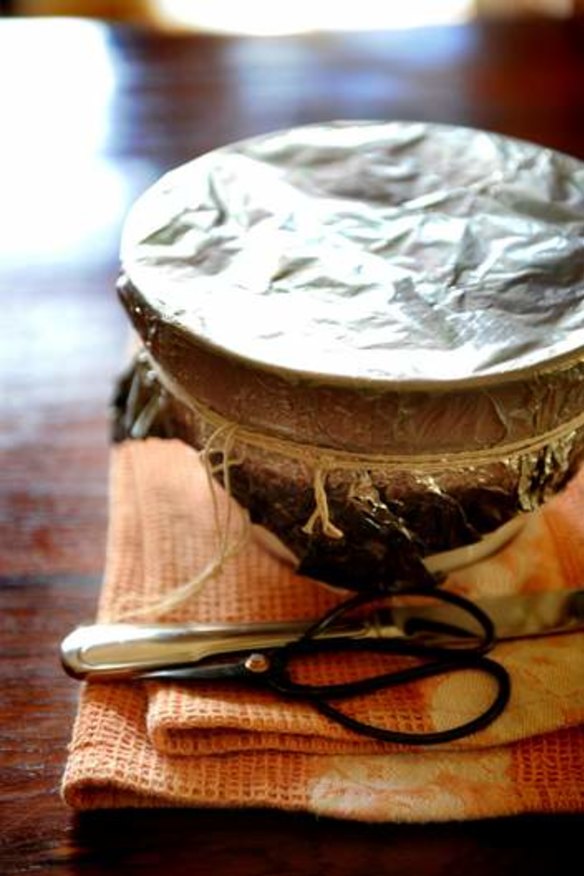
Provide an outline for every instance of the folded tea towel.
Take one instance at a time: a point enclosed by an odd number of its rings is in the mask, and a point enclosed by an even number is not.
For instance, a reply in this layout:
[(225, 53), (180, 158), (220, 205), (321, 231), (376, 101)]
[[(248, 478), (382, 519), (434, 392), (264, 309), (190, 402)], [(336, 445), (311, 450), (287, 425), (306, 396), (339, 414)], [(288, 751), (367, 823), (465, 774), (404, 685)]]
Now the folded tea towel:
[[(423, 821), (474, 818), (526, 812), (576, 812), (584, 810), (584, 633), (498, 644), (492, 656), (506, 667), (512, 678), (512, 700), (502, 716), (478, 734), (438, 747), (402, 747), (355, 735), (316, 712), (309, 704), (286, 700), (266, 690), (215, 682), (180, 684), (134, 682), (88, 683), (82, 693), (63, 783), (64, 798), (73, 808), (84, 809), (125, 806), (269, 806), (370, 821)], [(215, 516), (204, 471), (195, 452), (178, 441), (123, 442), (112, 451), (110, 527), (106, 573), (98, 611), (100, 621), (126, 617), (166, 595), (197, 573), (216, 552)], [(567, 488), (539, 511), (527, 515), (518, 535), (495, 555), (451, 574), (444, 586), (474, 596), (577, 587), (584, 583), (584, 470)], [(252, 539), (196, 597), (165, 616), (164, 620), (257, 621), (317, 617), (345, 596), (295, 574), (292, 569)], [(364, 721), (407, 731), (426, 731), (458, 723), (479, 711), (491, 694), (489, 679), (469, 671), (359, 698), (350, 712)], [(344, 664), (331, 657), (303, 668), (312, 682), (343, 681)], [(360, 670), (370, 674), (387, 665), (379, 654), (359, 654)], [(229, 500), (222, 495), (220, 512), (225, 512)]]

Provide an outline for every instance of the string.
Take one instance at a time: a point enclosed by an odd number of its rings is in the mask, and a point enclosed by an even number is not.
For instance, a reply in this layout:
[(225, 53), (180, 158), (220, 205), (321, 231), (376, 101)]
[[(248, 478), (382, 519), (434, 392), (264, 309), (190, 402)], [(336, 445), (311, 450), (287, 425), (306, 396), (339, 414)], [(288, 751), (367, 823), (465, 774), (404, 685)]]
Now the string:
[[(231, 457), (236, 431), (231, 427), (221, 426), (210, 435), (199, 455), (205, 474), (211, 502), (214, 531), (216, 546), (214, 554), (204, 566), (194, 576), (167, 593), (154, 599), (148, 600), (140, 607), (129, 609), (117, 615), (116, 620), (136, 619), (145, 616), (156, 618), (169, 612), (197, 595), (207, 583), (214, 579), (221, 573), (226, 562), (236, 556), (249, 543), (251, 524), (247, 511), (231, 499), (231, 468), (242, 461)], [(225, 512), (222, 520), (218, 491), (219, 486), (214, 476), (219, 470), (229, 499), (224, 505)], [(217, 465), (212, 465), (211, 458), (216, 453), (221, 454), (221, 462)], [(233, 531), (233, 516), (235, 510), (238, 516), (238, 530)]]
[(323, 534), (328, 537), (337, 540), (343, 538), (344, 532), (333, 524), (330, 518), (327, 496), (325, 486), (325, 475), (321, 467), (317, 467), (314, 472), (313, 483), (313, 489), (316, 505), (314, 510), (302, 530), (305, 534), (312, 535), (315, 530), (316, 524), (320, 522), (320, 528)]
[(484, 465), (490, 462), (515, 459), (519, 463), (520, 458), (546, 448), (553, 443), (571, 439), (574, 432), (584, 426), (584, 411), (553, 429), (542, 432), (533, 437), (471, 451), (449, 451), (436, 454), (369, 454), (335, 449), (279, 437), (264, 431), (255, 430), (229, 419), (190, 395), (156, 365), (156, 374), (162, 385), (200, 418), (202, 422), (214, 428), (232, 427), (236, 430), (237, 442), (256, 449), (273, 452), (278, 455), (308, 464), (313, 471), (320, 468), (322, 472), (336, 470), (382, 470), (388, 472), (405, 469), (419, 473), (429, 473), (443, 471), (446, 466), (465, 468)]

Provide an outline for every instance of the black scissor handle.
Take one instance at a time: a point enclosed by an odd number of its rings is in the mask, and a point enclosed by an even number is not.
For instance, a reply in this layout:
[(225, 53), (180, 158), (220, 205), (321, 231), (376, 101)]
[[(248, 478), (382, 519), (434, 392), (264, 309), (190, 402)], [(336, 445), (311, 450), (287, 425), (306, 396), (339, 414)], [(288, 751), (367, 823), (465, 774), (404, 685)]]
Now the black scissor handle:
[[(408, 595), (422, 595), (457, 606), (477, 621), (482, 631), (469, 647), (468, 630), (449, 625), (449, 636), (458, 631), (465, 647), (446, 647), (428, 644), (408, 638), (340, 639), (327, 640), (317, 637), (343, 616), (368, 603), (390, 598), (387, 594), (359, 594), (336, 607), (304, 633), (299, 640), (271, 653), (269, 669), (263, 676), (267, 684), (281, 695), (308, 701), (322, 714), (353, 731), (382, 741), (414, 745), (431, 745), (449, 742), (466, 736), (486, 727), (500, 715), (508, 703), (510, 692), (510, 679), (504, 667), (484, 656), (495, 643), (495, 631), (491, 619), (476, 605), (464, 597), (445, 591), (423, 590), (408, 591)], [(365, 694), (463, 670), (477, 670), (490, 676), (496, 682), (496, 691), (492, 702), (477, 716), (454, 727), (443, 730), (424, 732), (404, 732), (367, 724), (348, 715), (329, 701), (339, 701)], [(305, 684), (294, 681), (290, 673), (290, 665), (296, 657), (332, 651), (372, 651), (418, 658), (422, 661), (409, 667), (348, 682), (322, 685)]]
[[(445, 624), (430, 621), (424, 617), (416, 617), (414, 604), (411, 617), (406, 621), (404, 633), (409, 639), (422, 632), (446, 633), (449, 637), (458, 636), (460, 646), (477, 653), (487, 653), (496, 642), (496, 632), (492, 621), (488, 614), (475, 603), (463, 596), (452, 592), (436, 588), (419, 587), (410, 588), (406, 591), (372, 591), (359, 594), (346, 600), (333, 608), (311, 626), (293, 646), (299, 645), (303, 642), (315, 640), (326, 630), (333, 626), (343, 617), (361, 607), (381, 601), (387, 603), (396, 598), (402, 601), (404, 597), (424, 597), (435, 601), (453, 605), (476, 622), (480, 630), (479, 634), (470, 634), (468, 629), (451, 623)], [(380, 637), (377, 642), (387, 641)]]
[(413, 745), (431, 745), (442, 744), (466, 737), (483, 729), (489, 725), (503, 712), (509, 701), (511, 685), (508, 673), (501, 665), (490, 659), (483, 656), (473, 660), (465, 659), (452, 664), (444, 663), (435, 663), (429, 664), (432, 670), (425, 677), (449, 674), (453, 672), (468, 669), (478, 670), (491, 676), (496, 683), (496, 691), (492, 702), (477, 716), (456, 726), (442, 730), (423, 732), (405, 732), (367, 724), (348, 715), (325, 699), (317, 698), (311, 700), (316, 709), (322, 714), (339, 724), (355, 732), (381, 741)]

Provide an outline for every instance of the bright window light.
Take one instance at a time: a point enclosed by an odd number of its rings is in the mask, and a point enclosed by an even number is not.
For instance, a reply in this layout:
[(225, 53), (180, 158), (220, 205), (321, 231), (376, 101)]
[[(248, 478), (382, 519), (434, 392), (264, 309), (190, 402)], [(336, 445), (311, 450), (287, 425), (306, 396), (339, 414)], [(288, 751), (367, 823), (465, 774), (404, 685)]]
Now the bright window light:
[[(107, 157), (106, 146), (110, 123), (110, 106), (115, 88), (115, 75), (106, 29), (67, 19), (54, 31), (45, 19), (38, 19), (28, 26), (20, 18), (9, 23), (0, 50), (0, 78), (4, 84), (0, 98), (2, 133), (0, 140), (0, 259), (21, 264), (33, 252), (36, 258), (61, 259), (82, 247), (97, 257), (111, 242), (113, 217), (119, 216), (127, 204), (127, 183), (118, 166)], [(10, 30), (27, 26), (27, 53), (21, 53), (21, 39), (10, 40)], [(37, 60), (31, 67), (30, 58)]]
[(223, 33), (234, 33), (263, 36), (270, 36), (313, 31), (347, 31), (413, 27), (426, 25), (459, 23), (469, 19), (474, 11), (474, 0), (394, 0), (385, 0), (384, 4), (376, 0), (360, 0), (356, 3), (331, 4), (330, 0), (296, 0), (287, 6), (269, 0), (158, 0), (158, 8), (164, 21), (171, 25), (203, 29)]

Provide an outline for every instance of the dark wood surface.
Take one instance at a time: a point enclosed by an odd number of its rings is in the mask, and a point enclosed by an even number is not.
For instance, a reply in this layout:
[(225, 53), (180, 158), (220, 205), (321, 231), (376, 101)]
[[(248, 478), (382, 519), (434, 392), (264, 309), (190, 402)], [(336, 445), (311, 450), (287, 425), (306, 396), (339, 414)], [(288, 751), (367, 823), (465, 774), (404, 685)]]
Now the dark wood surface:
[(551, 874), (577, 871), (584, 821), (579, 817), (515, 818), (469, 824), (371, 826), (260, 811), (106, 812), (76, 817), (59, 800), (58, 791), (78, 690), (59, 670), (57, 642), (75, 623), (92, 618), (103, 563), (107, 512), (108, 401), (114, 376), (123, 363), (127, 327), (114, 293), (120, 225), (129, 202), (164, 170), (225, 142), (272, 129), (330, 118), (418, 118), (485, 127), (530, 139), (584, 157), (584, 29), (576, 22), (505, 23), (403, 33), (326, 36), (262, 40), (164, 36), (85, 22), (4, 20), (0, 25), (0, 602), (0, 873), (113, 873), (318, 874), (490, 874)]

